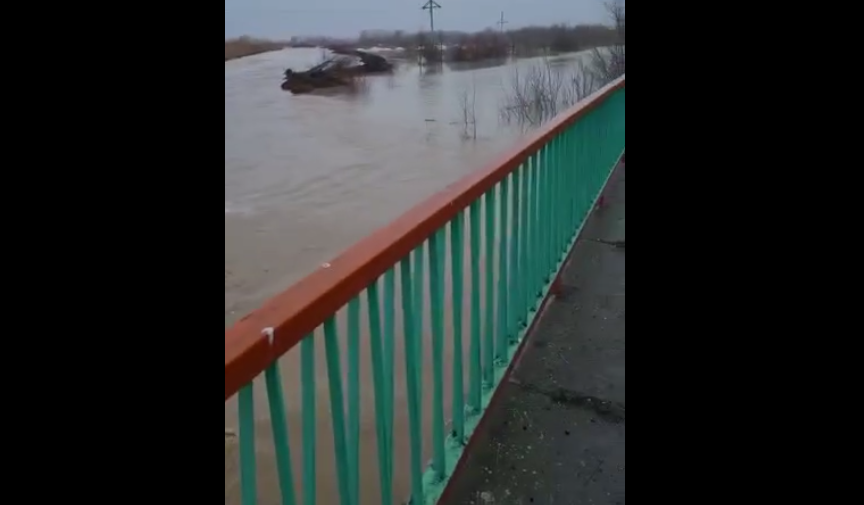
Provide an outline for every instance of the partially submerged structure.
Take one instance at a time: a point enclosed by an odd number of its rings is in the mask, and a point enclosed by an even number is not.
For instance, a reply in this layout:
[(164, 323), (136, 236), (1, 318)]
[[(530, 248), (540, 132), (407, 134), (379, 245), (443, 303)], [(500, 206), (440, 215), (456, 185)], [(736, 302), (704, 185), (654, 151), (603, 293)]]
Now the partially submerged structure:
[(393, 68), (392, 64), (382, 56), (354, 49), (330, 48), (335, 56), (305, 71), (296, 72), (289, 68), (285, 70), (281, 88), (296, 94), (308, 93), (316, 89), (350, 86), (360, 76), (390, 72)]

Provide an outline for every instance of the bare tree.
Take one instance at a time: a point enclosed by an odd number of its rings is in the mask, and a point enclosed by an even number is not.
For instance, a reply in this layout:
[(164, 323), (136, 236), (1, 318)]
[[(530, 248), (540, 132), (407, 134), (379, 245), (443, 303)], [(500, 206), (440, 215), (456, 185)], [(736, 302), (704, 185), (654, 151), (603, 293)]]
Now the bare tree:
[(514, 69), (509, 92), (501, 109), (502, 120), (528, 126), (540, 125), (625, 73), (625, 7), (624, 0), (612, 0), (605, 5), (614, 24), (616, 37), (612, 45), (601, 48), (596, 48), (576, 58), (575, 64), (567, 66), (556, 65), (548, 58), (522, 72), (518, 68)]
[(616, 43), (606, 48), (594, 48), (592, 54), (591, 71), (601, 86), (625, 74), (625, 0), (610, 0), (606, 5), (606, 9), (613, 21), (616, 33)]
[(590, 65), (586, 65), (583, 54), (572, 67), (557, 65), (548, 58), (544, 58), (541, 63), (533, 65), (523, 71), (515, 68), (511, 79), (510, 90), (501, 109), (501, 118), (506, 122), (514, 122), (524, 126), (536, 126), (545, 122), (564, 110), (572, 106), (589, 95), (596, 89), (595, 76), (590, 70)]
[(462, 138), (466, 140), (471, 139), (476, 140), (477, 136), (476, 105), (476, 83), (472, 80), (471, 89), (467, 88), (463, 89), (460, 99), (460, 106), (462, 114), (462, 121), (463, 127)]

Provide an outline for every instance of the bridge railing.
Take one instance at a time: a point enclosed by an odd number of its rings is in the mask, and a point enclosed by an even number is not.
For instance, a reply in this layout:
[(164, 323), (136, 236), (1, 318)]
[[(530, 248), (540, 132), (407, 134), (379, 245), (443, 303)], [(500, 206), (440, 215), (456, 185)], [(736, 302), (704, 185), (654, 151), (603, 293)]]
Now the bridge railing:
[[(320, 492), (318, 427), (331, 426), (333, 454), (327, 473), (334, 476), (340, 505), (360, 505), (361, 484), (374, 486), (382, 504), (393, 505), (394, 498), (394, 444), (410, 448), (403, 474), (410, 475), (411, 504), (436, 503), (542, 303), (625, 146), (625, 80), (622, 76), (556, 119), (499, 162), (458, 181), (345, 252), (225, 331), (225, 402), (238, 393), (240, 484), (243, 505), (257, 503), (254, 380), (263, 373), (270, 416), (277, 478), (282, 504), (314, 504)], [(377, 476), (377, 482), (361, 479), (373, 462), (361, 459), (361, 409), (360, 363), (365, 354), (372, 374)], [(299, 397), (302, 446), (290, 439), (279, 358), (299, 346)], [(316, 406), (316, 345), (322, 338), (329, 395), (329, 420)], [(431, 348), (431, 410), (424, 413), (424, 347)], [(394, 438), (394, 424), (407, 417), (405, 441)], [(431, 465), (424, 465), (424, 446), (431, 454)], [(337, 313), (346, 315), (344, 324), (337, 324)], [(431, 420), (431, 429), (423, 430), (424, 420)], [(425, 331), (424, 316), (428, 316), (430, 332)], [(452, 350), (446, 364), (444, 346)], [(297, 488), (302, 488), (302, 502), (297, 501)], [(296, 476), (292, 466), (302, 461)]]

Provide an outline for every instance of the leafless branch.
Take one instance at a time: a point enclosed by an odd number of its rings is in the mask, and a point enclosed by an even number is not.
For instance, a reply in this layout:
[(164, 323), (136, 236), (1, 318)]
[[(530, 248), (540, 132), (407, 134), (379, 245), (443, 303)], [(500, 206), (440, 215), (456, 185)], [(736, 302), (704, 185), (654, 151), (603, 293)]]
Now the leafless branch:
[(463, 89), (460, 99), (460, 105), (462, 116), (463, 131), (462, 136), (464, 140), (472, 139), (476, 140), (477, 136), (476, 105), (476, 84), (472, 81), (471, 87)]

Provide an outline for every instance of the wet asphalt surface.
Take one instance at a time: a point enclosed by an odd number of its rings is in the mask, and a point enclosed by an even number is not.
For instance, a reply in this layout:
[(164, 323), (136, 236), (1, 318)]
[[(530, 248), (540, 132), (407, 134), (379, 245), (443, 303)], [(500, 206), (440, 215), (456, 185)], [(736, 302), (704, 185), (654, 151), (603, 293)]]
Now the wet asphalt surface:
[(625, 248), (625, 168), (620, 165), (606, 189), (604, 207), (593, 214), (563, 275), (561, 294), (552, 301), (526, 344), (525, 352), (508, 382), (502, 384), (501, 398), (489, 413), (487, 429), (476, 442), (460, 474), (452, 478), (449, 505), (528, 505), (625, 505)]

